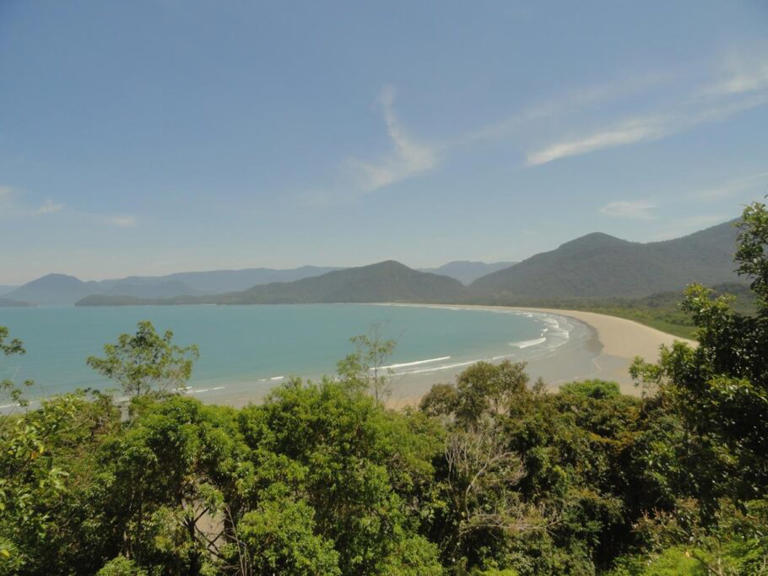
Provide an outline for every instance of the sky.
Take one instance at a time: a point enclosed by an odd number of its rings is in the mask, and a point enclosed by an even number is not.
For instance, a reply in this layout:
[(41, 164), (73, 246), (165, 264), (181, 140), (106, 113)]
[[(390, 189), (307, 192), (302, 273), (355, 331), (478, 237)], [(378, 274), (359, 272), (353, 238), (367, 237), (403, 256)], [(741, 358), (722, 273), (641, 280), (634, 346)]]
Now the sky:
[(641, 243), (673, 238), (734, 218), (745, 205), (768, 195), (768, 3), (762, 1), (588, 2), (262, 2), (175, 0), (117, 2), (0, 0), (0, 284), (19, 284), (53, 271), (93, 279), (211, 269), (258, 267), (288, 268), (306, 264), (354, 266), (393, 258), (413, 267), (438, 265), (451, 260), (519, 260), (596, 230)]

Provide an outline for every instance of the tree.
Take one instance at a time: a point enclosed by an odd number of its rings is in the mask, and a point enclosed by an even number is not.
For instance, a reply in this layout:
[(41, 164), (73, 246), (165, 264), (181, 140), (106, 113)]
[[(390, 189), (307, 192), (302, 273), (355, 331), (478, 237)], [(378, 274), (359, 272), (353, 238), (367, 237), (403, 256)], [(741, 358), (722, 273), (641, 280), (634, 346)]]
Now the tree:
[(287, 576), (308, 576), (319, 574), (338, 576), (340, 572), (338, 565), (338, 553), (334, 550), (332, 542), (315, 533), (314, 510), (304, 501), (295, 501), (284, 496), (276, 486), (270, 491), (270, 497), (262, 500), (257, 509), (249, 512), (244, 515), (238, 526), (239, 532), (253, 562), (253, 574), (261, 575), (283, 574)]
[(440, 384), (436, 385), (425, 395), (420, 404), (421, 410), (431, 415), (455, 415), (455, 418), (465, 424), (472, 425), (480, 421), (484, 415), (510, 414), (514, 410), (520, 408), (527, 399), (529, 378), (525, 370), (526, 364), (507, 361), (497, 364), (481, 361), (469, 367), (459, 375), (455, 386)]
[[(24, 355), (26, 352), (22, 342), (16, 338), (8, 340), (9, 332), (7, 327), (0, 326), (0, 351), (5, 356), (20, 355)], [(23, 397), (22, 389), (10, 379), (7, 378), (0, 380), (0, 392), (8, 397), (11, 402), (23, 406), (27, 405), (27, 401)], [(24, 386), (30, 386), (34, 383), (30, 380), (24, 380)]]
[(380, 325), (374, 325), (369, 329), (368, 333), (355, 336), (349, 339), (355, 346), (355, 352), (338, 363), (337, 368), (338, 373), (345, 382), (357, 384), (372, 392), (377, 403), (382, 402), (391, 392), (389, 387), (392, 370), (384, 365), (386, 360), (392, 355), (396, 345), (394, 340), (386, 340), (381, 336)]
[(95, 370), (118, 383), (128, 396), (140, 396), (155, 392), (165, 392), (179, 389), (190, 379), (193, 363), (200, 356), (196, 345), (181, 347), (172, 343), (173, 332), (167, 330), (161, 337), (150, 321), (138, 322), (138, 328), (135, 335), (123, 334), (119, 336), (116, 344), (108, 344), (104, 346), (105, 358), (92, 356), (87, 359), (87, 364)]
[(682, 308), (692, 316), (697, 329), (698, 347), (694, 348), (679, 342), (670, 348), (662, 347), (659, 364), (650, 364), (637, 360), (632, 368), (633, 376), (640, 381), (651, 382), (658, 386), (660, 395), (673, 411), (681, 416), (689, 436), (689, 446), (698, 455), (695, 482), (698, 496), (711, 513), (719, 497), (727, 494), (742, 502), (760, 496), (768, 489), (768, 391), (768, 212), (764, 203), (756, 202), (746, 208), (738, 225), (740, 230), (735, 258), (739, 274), (749, 277), (758, 302), (757, 312), (751, 316), (732, 311), (730, 299), (725, 296), (714, 298), (711, 290), (699, 285), (692, 285), (686, 290)]

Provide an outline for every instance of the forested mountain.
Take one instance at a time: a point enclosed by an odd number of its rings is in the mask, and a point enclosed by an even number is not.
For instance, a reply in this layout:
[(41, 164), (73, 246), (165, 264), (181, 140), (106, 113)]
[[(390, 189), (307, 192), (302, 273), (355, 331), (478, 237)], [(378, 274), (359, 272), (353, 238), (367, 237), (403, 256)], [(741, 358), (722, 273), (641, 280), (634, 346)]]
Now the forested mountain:
[(216, 299), (216, 303), (242, 303), (336, 302), (437, 301), (451, 301), (462, 298), (464, 290), (460, 282), (452, 278), (414, 270), (396, 261), (386, 261), (375, 264), (336, 271), (320, 276), (301, 280), (291, 283), (278, 283), (255, 287), (242, 293), (223, 295)]
[(377, 264), (334, 271), (323, 275), (287, 283), (275, 283), (253, 287), (248, 290), (211, 296), (147, 300), (96, 295), (80, 300), (77, 305), (182, 304), (203, 303), (226, 304), (332, 303), (351, 302), (451, 302), (465, 298), (465, 290), (462, 284), (453, 278), (417, 271), (395, 261), (386, 261)]
[(337, 268), (304, 266), (299, 268), (282, 270), (263, 268), (176, 273), (164, 276), (134, 276), (118, 279), (84, 282), (73, 276), (58, 274), (49, 274), (10, 291), (5, 296), (10, 299), (44, 305), (71, 305), (87, 296), (96, 295), (118, 296), (134, 299), (159, 299), (183, 296), (197, 296), (245, 290), (255, 285), (281, 281), (287, 282), (322, 274)]
[(223, 270), (176, 273), (161, 278), (181, 282), (201, 293), (221, 293), (245, 290), (253, 286), (279, 282), (290, 282), (302, 279), (321, 275), (340, 268), (334, 267), (304, 266), (290, 269), (251, 268), (236, 270)]
[(210, 303), (279, 303), (407, 301), (424, 302), (539, 303), (581, 299), (642, 298), (655, 294), (679, 290), (692, 282), (714, 285), (738, 282), (732, 262), (737, 230), (731, 221), (681, 238), (644, 244), (626, 241), (603, 233), (593, 233), (563, 244), (555, 250), (535, 255), (523, 261), (478, 278), (466, 288), (462, 285), (481, 272), (508, 264), (456, 261), (434, 269), (435, 273), (415, 270), (393, 261), (354, 268), (338, 269), (307, 266), (291, 270), (257, 269), (181, 273), (158, 277), (135, 277), (97, 282), (83, 282), (71, 276), (52, 274), (24, 285), (6, 295), (8, 299), (46, 305), (69, 305), (79, 301), (84, 305)]
[(475, 298), (497, 301), (507, 301), (578, 298), (643, 297), (656, 293), (677, 290), (695, 281), (708, 285), (739, 281), (734, 271), (733, 257), (737, 231), (732, 221), (678, 239), (644, 244), (626, 241), (601, 233), (593, 233), (563, 244), (555, 250), (536, 255), (508, 268), (488, 275), (473, 282), (470, 288)]
[(478, 261), (451, 261), (441, 266), (432, 268), (420, 268), (419, 271), (432, 273), (447, 276), (458, 280), (466, 285), (481, 277), (502, 269), (512, 266), (516, 262), (494, 262), (490, 263)]
[(83, 297), (100, 291), (98, 282), (84, 282), (72, 276), (61, 274), (49, 274), (40, 278), (27, 283), (5, 295), (7, 299), (27, 302), (42, 305), (69, 305)]

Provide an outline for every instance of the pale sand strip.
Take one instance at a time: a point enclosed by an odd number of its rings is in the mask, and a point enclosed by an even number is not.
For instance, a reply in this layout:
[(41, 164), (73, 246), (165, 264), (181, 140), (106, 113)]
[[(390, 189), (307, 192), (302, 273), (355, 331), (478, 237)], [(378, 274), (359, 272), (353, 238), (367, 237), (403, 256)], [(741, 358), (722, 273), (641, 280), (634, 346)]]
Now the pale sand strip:
[(639, 356), (649, 362), (656, 362), (659, 357), (659, 349), (661, 345), (669, 346), (675, 341), (682, 341), (691, 345), (695, 346), (696, 342), (669, 334), (631, 320), (603, 314), (582, 311), (539, 308), (507, 308), (509, 309), (556, 314), (573, 318), (590, 326), (597, 332), (597, 336), (603, 347), (603, 354), (629, 359)]
[[(599, 350), (593, 360), (593, 368), (588, 374), (581, 368), (574, 367), (571, 371), (566, 358), (558, 357), (557, 353), (549, 359), (531, 362), (528, 367), (535, 373), (539, 371), (547, 373), (549, 368), (557, 366), (557, 372), (562, 375), (556, 379), (543, 378), (550, 388), (555, 389), (565, 381), (592, 378), (617, 381), (623, 394), (640, 395), (641, 389), (635, 386), (629, 374), (629, 368), (635, 357), (639, 356), (649, 362), (656, 362), (659, 358), (659, 350), (662, 345), (670, 346), (676, 341), (682, 341), (694, 346), (697, 342), (674, 336), (631, 320), (608, 315), (584, 311), (541, 308), (476, 305), (414, 305), (413, 306), (425, 306), (443, 308), (493, 310), (504, 310), (541, 313), (565, 316), (586, 324), (594, 330)], [(396, 389), (390, 403), (394, 408), (417, 404), (426, 390), (420, 389), (414, 394), (406, 392), (401, 389), (400, 395)], [(443, 377), (442, 381), (451, 381), (451, 378)], [(399, 305), (412, 306), (408, 304), (394, 304)]]
[[(557, 351), (550, 357), (529, 362), (528, 369), (533, 377), (542, 376), (550, 389), (555, 390), (564, 382), (594, 378), (616, 381), (624, 394), (639, 395), (642, 391), (633, 384), (628, 369), (636, 355), (650, 362), (658, 361), (660, 345), (671, 345), (674, 341), (679, 340), (695, 346), (697, 342), (679, 338), (633, 321), (603, 314), (575, 310), (477, 305), (450, 305), (381, 303), (388, 306), (425, 307), (498, 311), (503, 310), (549, 314), (569, 317), (590, 327), (595, 335), (584, 349), (569, 352)], [(457, 368), (426, 375), (407, 375), (395, 376), (392, 383), (392, 395), (386, 404), (396, 409), (417, 405), (433, 384), (454, 382), (456, 377), (464, 368)], [(204, 401), (239, 406), (262, 400), (264, 392), (258, 395), (240, 392), (200, 398)], [(584, 357), (593, 359), (585, 362)]]

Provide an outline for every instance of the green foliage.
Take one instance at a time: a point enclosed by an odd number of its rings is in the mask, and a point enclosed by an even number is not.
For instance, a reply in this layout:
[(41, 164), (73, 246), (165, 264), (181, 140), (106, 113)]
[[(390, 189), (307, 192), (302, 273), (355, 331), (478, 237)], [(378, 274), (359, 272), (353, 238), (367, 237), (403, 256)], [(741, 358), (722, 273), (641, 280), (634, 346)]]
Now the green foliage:
[(600, 399), (607, 398), (617, 398), (620, 394), (618, 383), (599, 380), (586, 380), (565, 384), (560, 387), (561, 393), (568, 395), (573, 395), (584, 398)]
[(105, 358), (91, 356), (86, 360), (89, 366), (121, 386), (125, 394), (132, 396), (140, 396), (145, 394), (178, 390), (187, 382), (191, 375), (192, 365), (199, 355), (196, 345), (181, 347), (172, 343), (173, 333), (167, 330), (162, 336), (157, 333), (151, 322), (143, 321), (138, 323), (136, 335), (123, 334), (119, 336), (116, 344), (106, 344), (104, 348)]
[(137, 567), (134, 562), (123, 556), (118, 556), (103, 566), (96, 574), (96, 576), (147, 576), (147, 572)]
[(739, 263), (738, 272), (751, 278), (750, 286), (758, 298), (761, 307), (764, 312), (768, 306), (768, 212), (764, 203), (756, 202), (745, 208), (738, 226), (740, 230), (738, 241), (738, 247), (735, 259)]
[(287, 576), (310, 576), (316, 574), (325, 574), (331, 576), (340, 574), (338, 563), (338, 555), (331, 542), (315, 534), (314, 511), (306, 502), (300, 501), (296, 502), (282, 495), (263, 500), (256, 509), (245, 514), (239, 524), (239, 534), (251, 558), (254, 574), (283, 574)]
[[(0, 381), (0, 399), (5, 403), (3, 397), (7, 397), (10, 402), (22, 406), (26, 406), (28, 402), (24, 398), (22, 388), (12, 380), (5, 378)], [(0, 325), (0, 351), (4, 356), (21, 355), (26, 353), (22, 342), (16, 338), (8, 340), (9, 334), (8, 328)], [(32, 380), (26, 380), (22, 385), (26, 387), (33, 385)]]
[(526, 398), (526, 388), (529, 378), (525, 371), (525, 364), (505, 361), (497, 365), (486, 362), (479, 362), (471, 366), (459, 375), (455, 386), (437, 385), (421, 400), (421, 410), (434, 415), (452, 415), (465, 424), (474, 424), (480, 421), (483, 415), (494, 414), (507, 414), (521, 406), (517, 403)]
[(379, 325), (374, 325), (367, 334), (363, 334), (352, 337), (350, 341), (355, 347), (355, 352), (338, 362), (337, 371), (340, 378), (348, 384), (359, 387), (372, 393), (377, 403), (385, 400), (391, 392), (389, 385), (392, 370), (384, 366), (387, 359), (391, 357), (396, 345), (395, 341), (382, 339)]
[(694, 349), (680, 343), (662, 350), (659, 365), (651, 365), (638, 361), (633, 368), (634, 375), (659, 387), (660, 393), (673, 410), (681, 416), (691, 436), (689, 441), (698, 454), (697, 485), (692, 494), (701, 499), (707, 514), (711, 514), (720, 496), (727, 495), (740, 500), (751, 500), (768, 491), (768, 394), (768, 316), (765, 304), (765, 284), (762, 276), (768, 269), (768, 240), (765, 223), (768, 219), (764, 204), (756, 203), (746, 209), (740, 226), (739, 247), (736, 256), (740, 272), (752, 276), (752, 285), (759, 299), (759, 309), (755, 315), (745, 315), (734, 311), (727, 296), (713, 297), (711, 291), (701, 286), (693, 285), (687, 289), (683, 307), (691, 316), (698, 329), (699, 346)]
[(750, 502), (742, 512), (731, 508), (721, 514), (721, 525), (715, 529), (703, 530), (695, 526), (681, 532), (674, 522), (661, 526), (658, 532), (664, 540), (663, 544), (652, 548), (649, 553), (623, 556), (616, 560), (608, 576), (656, 576), (676, 574), (711, 576), (723, 575), (734, 576), (760, 576), (768, 574), (768, 535), (765, 530), (767, 501), (763, 500)]
[[(312, 383), (295, 379), (274, 390), (262, 404), (236, 409), (204, 405), (188, 397), (154, 393), (178, 386), (188, 378), (197, 349), (173, 345), (171, 332), (159, 336), (149, 322), (105, 348), (106, 358), (89, 358), (89, 364), (120, 383), (131, 396), (131, 419), (123, 420), (111, 395), (77, 393), (47, 400), (37, 409), (0, 418), (0, 575), (196, 576), (298, 574), (429, 576), (570, 576), (757, 575), (768, 572), (768, 355), (767, 307), (761, 299), (754, 314), (734, 310), (731, 300), (695, 286), (686, 292), (683, 309), (698, 330), (699, 347), (678, 343), (662, 351), (660, 364), (635, 363), (633, 373), (654, 386), (642, 399), (621, 395), (616, 383), (597, 380), (568, 383), (548, 394), (540, 381), (531, 386), (523, 364), (480, 362), (461, 373), (453, 384), (438, 384), (424, 397), (418, 411), (395, 412), (383, 406), (387, 380), (381, 368), (394, 345), (372, 333), (352, 339), (358, 350), (339, 364), (339, 378)], [(739, 253), (742, 272), (751, 275), (756, 294), (764, 300), (766, 265), (766, 208), (756, 203), (744, 215)], [(22, 353), (23, 345), (0, 329), (0, 348), (6, 354)]]

